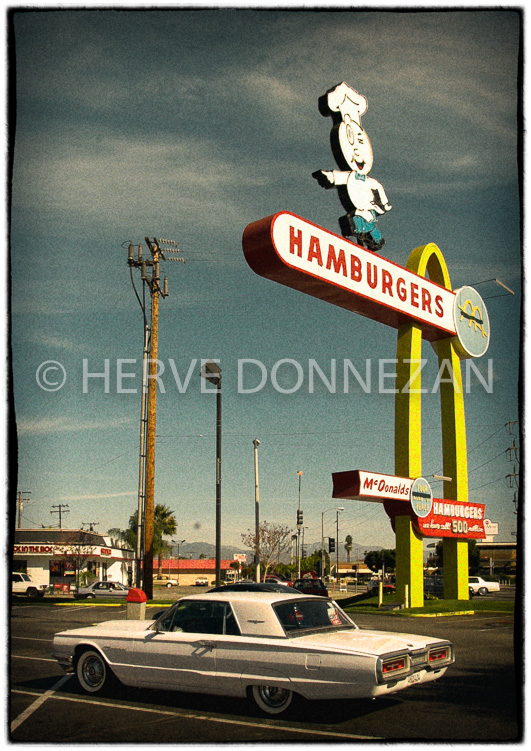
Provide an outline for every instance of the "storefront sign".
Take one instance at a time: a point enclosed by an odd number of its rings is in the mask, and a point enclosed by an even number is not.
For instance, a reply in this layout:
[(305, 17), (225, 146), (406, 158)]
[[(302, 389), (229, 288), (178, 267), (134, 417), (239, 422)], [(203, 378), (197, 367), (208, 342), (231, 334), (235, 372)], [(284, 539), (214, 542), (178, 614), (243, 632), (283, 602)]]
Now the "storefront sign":
[(43, 555), (48, 555), (55, 554), (56, 550), (53, 546), (47, 545), (14, 545), (13, 549), (15, 554)]
[(417, 323), (422, 330), (424, 338), (431, 341), (456, 335), (454, 316), (455, 293), (333, 233), (287, 211), (283, 211), (248, 225), (243, 234), (243, 251), (249, 265), (257, 274), (385, 324), (395, 327), (405, 323)]
[(489, 519), (485, 518), (484, 521), (484, 527), (486, 536), (493, 536), (499, 534), (499, 524), (493, 522)]

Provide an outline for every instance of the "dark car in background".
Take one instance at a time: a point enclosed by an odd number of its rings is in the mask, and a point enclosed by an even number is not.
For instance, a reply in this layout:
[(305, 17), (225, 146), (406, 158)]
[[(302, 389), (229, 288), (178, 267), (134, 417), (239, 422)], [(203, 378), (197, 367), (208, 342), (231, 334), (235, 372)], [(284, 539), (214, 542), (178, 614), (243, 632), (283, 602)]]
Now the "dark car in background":
[(308, 595), (314, 595), (328, 597), (328, 592), (325, 585), (321, 579), (311, 578), (296, 579), (292, 587), (302, 593)]
[(224, 591), (239, 592), (279, 592), (287, 594), (293, 593), (298, 595), (298, 592), (292, 587), (274, 581), (268, 582), (240, 581), (212, 588), (208, 592), (219, 592)]

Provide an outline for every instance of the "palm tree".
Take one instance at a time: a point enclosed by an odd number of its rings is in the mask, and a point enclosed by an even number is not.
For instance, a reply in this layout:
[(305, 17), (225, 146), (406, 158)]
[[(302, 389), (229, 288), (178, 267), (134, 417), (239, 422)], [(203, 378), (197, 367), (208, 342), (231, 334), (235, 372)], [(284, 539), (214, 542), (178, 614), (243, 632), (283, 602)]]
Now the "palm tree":
[(351, 535), (347, 535), (345, 539), (345, 543), (344, 547), (347, 553), (347, 562), (350, 562), (350, 555), (352, 550), (353, 544), (353, 540)]
[[(168, 553), (171, 549), (170, 545), (163, 538), (164, 535), (174, 535), (177, 530), (177, 523), (173, 511), (163, 504), (156, 504), (154, 511), (153, 546), (154, 555), (158, 555), (158, 569), (159, 577), (162, 573), (162, 562), (164, 554)], [(116, 528), (109, 529), (107, 533), (126, 543), (132, 550), (136, 550), (137, 531), (138, 521), (138, 511), (136, 511), (129, 517), (129, 525), (127, 529), (123, 530)]]
[(166, 506), (161, 504), (156, 504), (154, 511), (154, 519), (153, 548), (154, 554), (158, 556), (158, 572), (159, 578), (162, 574), (162, 563), (164, 554), (168, 553), (171, 548), (169, 544), (163, 539), (163, 535), (174, 535), (177, 530), (177, 523), (173, 511)]

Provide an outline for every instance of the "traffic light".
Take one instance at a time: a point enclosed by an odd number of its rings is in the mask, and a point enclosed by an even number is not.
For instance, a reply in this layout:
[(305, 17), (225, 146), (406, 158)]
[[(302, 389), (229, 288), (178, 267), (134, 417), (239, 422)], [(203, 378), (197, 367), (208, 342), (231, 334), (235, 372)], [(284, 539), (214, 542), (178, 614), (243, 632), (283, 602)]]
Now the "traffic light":
[(329, 553), (335, 552), (335, 538), (329, 538), (329, 542), (328, 547)]
[(297, 510), (297, 526), (299, 526), (303, 524), (303, 514), (302, 510)]

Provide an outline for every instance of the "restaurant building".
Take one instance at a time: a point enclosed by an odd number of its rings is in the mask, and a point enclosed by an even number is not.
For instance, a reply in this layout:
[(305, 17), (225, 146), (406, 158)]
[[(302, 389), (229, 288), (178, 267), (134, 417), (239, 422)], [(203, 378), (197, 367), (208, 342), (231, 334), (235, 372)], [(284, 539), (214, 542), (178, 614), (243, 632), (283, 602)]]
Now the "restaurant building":
[(44, 528), (40, 529), (16, 529), (14, 535), (12, 571), (27, 573), (36, 584), (43, 584), (68, 593), (76, 580), (78, 573), (81, 584), (87, 579), (116, 581), (126, 585), (132, 583), (134, 564), (134, 551), (120, 546), (119, 542), (108, 536), (91, 531), (70, 529)]

